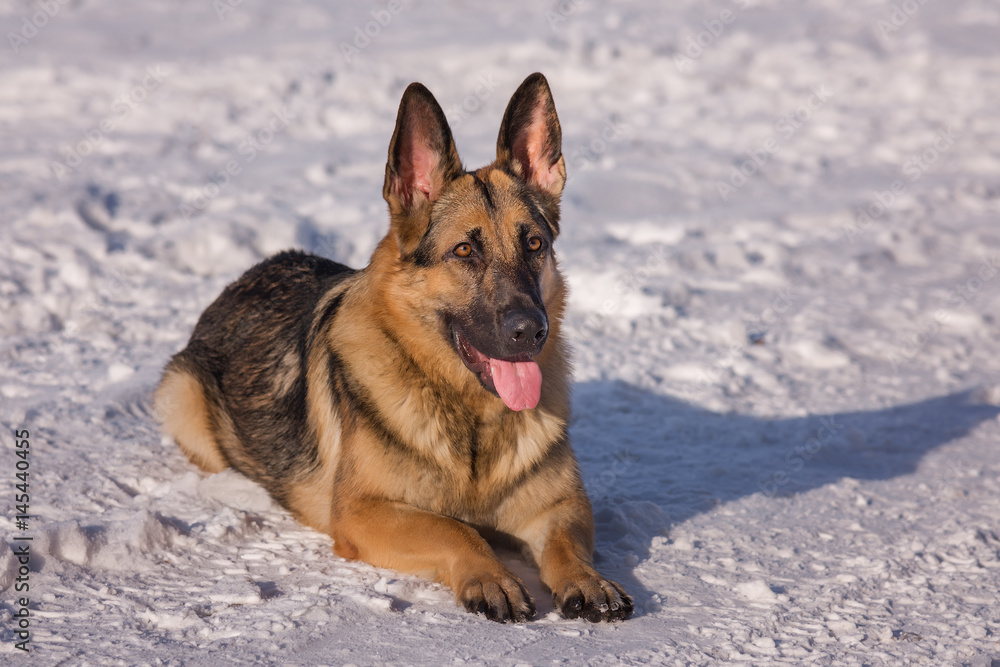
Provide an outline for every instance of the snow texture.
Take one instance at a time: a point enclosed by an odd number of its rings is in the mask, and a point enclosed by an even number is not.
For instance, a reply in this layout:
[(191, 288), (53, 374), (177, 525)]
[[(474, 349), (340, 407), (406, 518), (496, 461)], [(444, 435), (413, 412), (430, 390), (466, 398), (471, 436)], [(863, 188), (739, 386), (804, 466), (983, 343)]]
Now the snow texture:
[[(1000, 132), (999, 6), (991, 0), (734, 1), (382, 2), (148, 2), (0, 0), (0, 313), (0, 418), (4, 431), (1, 537), (15, 544), (13, 429), (31, 432), (31, 655), (14, 649), (14, 556), (0, 545), (0, 661), (4, 664), (184, 664), (997, 665), (1000, 642)], [(443, 103), (468, 166), (489, 162), (504, 105), (519, 82), (533, 70), (548, 75), (561, 119), (569, 178), (557, 251), (573, 290), (567, 323), (575, 349), (574, 444), (596, 512), (599, 568), (624, 584), (638, 602), (633, 621), (600, 626), (558, 618), (531, 569), (509, 556), (541, 602), (537, 621), (508, 627), (465, 613), (441, 585), (333, 557), (330, 538), (301, 527), (257, 486), (232, 472), (205, 477), (159, 432), (150, 414), (150, 394), (168, 357), (184, 345), (198, 316), (229, 280), (272, 252), (294, 246), (361, 267), (388, 225), (381, 190), (386, 149), (401, 92), (413, 80), (423, 81)]]

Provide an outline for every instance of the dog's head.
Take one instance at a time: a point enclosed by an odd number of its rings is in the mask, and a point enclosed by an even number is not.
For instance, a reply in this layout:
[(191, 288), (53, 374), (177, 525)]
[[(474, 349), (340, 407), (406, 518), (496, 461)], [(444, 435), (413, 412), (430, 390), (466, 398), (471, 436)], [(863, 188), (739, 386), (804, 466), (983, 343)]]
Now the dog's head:
[(443, 110), (422, 84), (412, 83), (403, 94), (389, 151), (383, 194), (389, 206), (392, 224), (385, 243), (392, 246), (396, 270), (419, 297), (420, 321), (431, 325), (487, 390), (497, 394), (513, 411), (536, 407), (541, 392), (541, 372), (535, 358), (541, 354), (550, 334), (552, 308), (562, 309), (563, 289), (551, 247), (559, 231), (559, 202), (567, 174), (561, 150), (561, 130), (546, 77), (538, 73), (528, 76), (511, 98), (500, 128), (495, 162), (476, 171), (466, 171), (461, 163)]

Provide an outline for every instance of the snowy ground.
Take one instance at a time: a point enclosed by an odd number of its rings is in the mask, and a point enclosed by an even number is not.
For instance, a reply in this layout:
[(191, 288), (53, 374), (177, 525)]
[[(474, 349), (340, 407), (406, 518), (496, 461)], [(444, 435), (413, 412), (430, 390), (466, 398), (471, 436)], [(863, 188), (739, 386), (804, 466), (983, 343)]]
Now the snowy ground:
[[(0, 543), (0, 662), (7, 664), (652, 664), (995, 665), (1000, 658), (1000, 207), (999, 7), (991, 0), (652, 2), (477, 3), (375, 2), (349, 9), (318, 1), (0, 2), (0, 313), (0, 418), (4, 431), (1, 536), (32, 536), (30, 657), (14, 649), (13, 554)], [(381, 191), (385, 152), (401, 90), (412, 80), (424, 81), (448, 110), (462, 155), (470, 167), (489, 162), (504, 104), (522, 77), (539, 69), (549, 77), (563, 125), (569, 172), (559, 256), (574, 289), (570, 319), (576, 352), (574, 441), (597, 512), (600, 567), (629, 588), (639, 606), (635, 619), (609, 627), (559, 619), (544, 603), (535, 623), (504, 627), (464, 613), (441, 586), (334, 558), (328, 538), (300, 527), (252, 484), (230, 472), (205, 478), (159, 435), (149, 413), (149, 395), (167, 358), (184, 344), (201, 310), (239, 273), (272, 251), (295, 246), (361, 266), (387, 225)], [(30, 430), (31, 530), (15, 527), (13, 429)]]

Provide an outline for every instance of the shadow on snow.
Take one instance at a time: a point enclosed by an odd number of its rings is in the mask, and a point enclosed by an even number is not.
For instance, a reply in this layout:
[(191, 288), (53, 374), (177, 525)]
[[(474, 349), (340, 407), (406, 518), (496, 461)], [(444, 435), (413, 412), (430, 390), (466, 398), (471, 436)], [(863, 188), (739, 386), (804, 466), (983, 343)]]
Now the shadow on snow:
[(666, 534), (667, 529), (715, 506), (759, 492), (768, 497), (790, 496), (845, 479), (886, 480), (914, 472), (927, 452), (964, 436), (981, 423), (1000, 415), (1000, 407), (975, 402), (971, 390), (883, 409), (773, 419), (718, 413), (620, 382), (588, 382), (574, 387), (574, 420), (570, 433), (594, 508), (597, 531), (598, 565), (636, 595), (638, 615), (653, 592), (644, 589), (623, 559), (630, 552), (640, 561), (648, 557), (652, 537)]

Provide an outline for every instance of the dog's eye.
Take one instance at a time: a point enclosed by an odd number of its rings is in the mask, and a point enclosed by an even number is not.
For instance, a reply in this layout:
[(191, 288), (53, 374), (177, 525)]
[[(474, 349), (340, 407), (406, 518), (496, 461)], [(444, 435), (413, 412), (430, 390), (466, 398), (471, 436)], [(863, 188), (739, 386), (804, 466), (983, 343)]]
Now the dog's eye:
[(462, 258), (468, 258), (472, 253), (472, 246), (468, 243), (461, 243), (454, 248), (453, 252), (457, 257)]
[(536, 252), (542, 248), (543, 242), (539, 237), (535, 236), (528, 239), (527, 243), (527, 247), (531, 252)]

